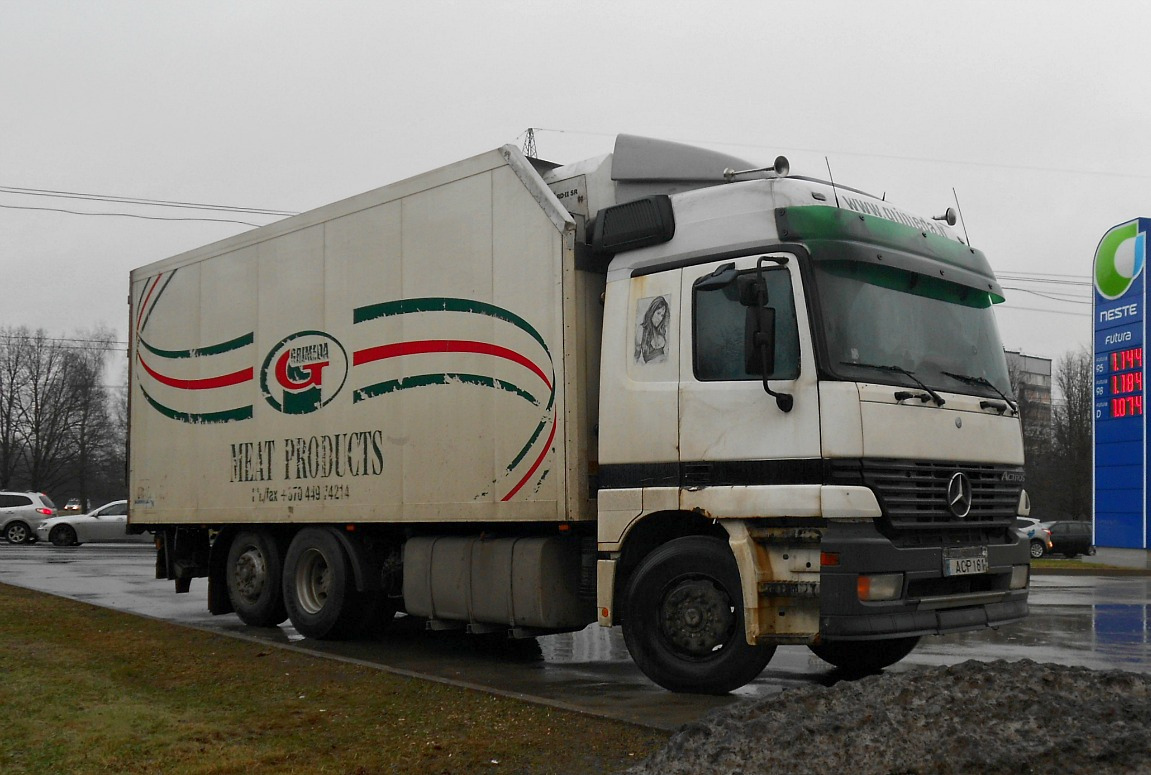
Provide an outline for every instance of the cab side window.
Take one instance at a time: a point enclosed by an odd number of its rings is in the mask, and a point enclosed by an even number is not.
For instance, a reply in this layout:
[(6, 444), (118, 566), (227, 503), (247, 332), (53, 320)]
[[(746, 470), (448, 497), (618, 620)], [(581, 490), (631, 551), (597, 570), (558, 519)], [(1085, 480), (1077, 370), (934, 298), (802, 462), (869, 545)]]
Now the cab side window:
[[(734, 282), (720, 290), (693, 290), (693, 356), (695, 378), (701, 381), (761, 380), (761, 375), (746, 371), (745, 350), (745, 334), (748, 309), (739, 303), (738, 283)], [(774, 379), (796, 379), (799, 375), (799, 337), (789, 272), (784, 268), (765, 270), (770, 306), (776, 309), (776, 351), (774, 371), (768, 376)]]

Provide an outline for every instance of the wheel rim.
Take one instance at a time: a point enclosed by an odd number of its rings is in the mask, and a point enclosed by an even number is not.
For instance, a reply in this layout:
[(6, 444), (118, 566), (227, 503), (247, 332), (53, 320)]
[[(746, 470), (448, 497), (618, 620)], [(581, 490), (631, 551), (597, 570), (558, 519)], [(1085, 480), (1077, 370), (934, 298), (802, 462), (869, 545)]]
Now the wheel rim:
[(75, 534), (70, 527), (63, 525), (54, 529), (49, 537), (52, 543), (58, 546), (69, 546), (75, 543)]
[(246, 602), (253, 603), (257, 601), (263, 592), (268, 582), (268, 569), (266, 560), (262, 552), (255, 547), (249, 547), (237, 558), (234, 568), (234, 580), (235, 590)]
[(23, 525), (17, 524), (9, 527), (7, 531), (7, 538), (10, 543), (23, 543), (27, 537), (27, 532)]
[(318, 613), (324, 608), (330, 591), (331, 573), (326, 557), (318, 549), (308, 549), (301, 557), (298, 565), (295, 579), (296, 585), (296, 598), (303, 612), (314, 615)]
[(1041, 545), (1037, 543), (1032, 543), (1030, 553), (1032, 558), (1038, 558), (1042, 557), (1043, 553), (1043, 549)]
[(660, 629), (667, 642), (678, 652), (693, 658), (701, 658), (711, 655), (729, 642), (736, 620), (736, 614), (730, 598), (724, 590), (710, 579), (693, 579), (680, 582), (673, 586), (664, 597), (660, 607)]

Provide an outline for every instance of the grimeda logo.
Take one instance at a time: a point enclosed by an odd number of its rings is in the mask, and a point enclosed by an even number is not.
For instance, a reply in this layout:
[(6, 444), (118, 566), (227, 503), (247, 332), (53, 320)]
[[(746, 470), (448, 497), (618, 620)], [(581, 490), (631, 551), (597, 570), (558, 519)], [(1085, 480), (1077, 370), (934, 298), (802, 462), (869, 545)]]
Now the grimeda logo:
[(1095, 259), (1095, 286), (1100, 295), (1109, 300), (1116, 299), (1124, 295), (1142, 271), (1146, 260), (1146, 233), (1139, 228), (1141, 218), (1114, 227), (1102, 238), (1097, 249)]
[(321, 331), (302, 331), (284, 338), (270, 351), (261, 369), (261, 389), (266, 400), (275, 409), (286, 414), (307, 414), (316, 411), (331, 402), (342, 389), (348, 374), (348, 358), (342, 345), (333, 337)]

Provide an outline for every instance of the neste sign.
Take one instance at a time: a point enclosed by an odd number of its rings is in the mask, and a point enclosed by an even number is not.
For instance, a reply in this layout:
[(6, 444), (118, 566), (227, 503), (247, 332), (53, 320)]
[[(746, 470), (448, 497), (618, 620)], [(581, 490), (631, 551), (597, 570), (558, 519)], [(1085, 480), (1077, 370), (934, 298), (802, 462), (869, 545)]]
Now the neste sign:
[(1149, 521), (1147, 469), (1148, 452), (1146, 426), (1144, 345), (1146, 334), (1147, 285), (1145, 280), (1146, 238), (1151, 219), (1140, 218), (1112, 227), (1099, 242), (1094, 261), (1094, 491), (1095, 543), (1101, 546), (1148, 549)]

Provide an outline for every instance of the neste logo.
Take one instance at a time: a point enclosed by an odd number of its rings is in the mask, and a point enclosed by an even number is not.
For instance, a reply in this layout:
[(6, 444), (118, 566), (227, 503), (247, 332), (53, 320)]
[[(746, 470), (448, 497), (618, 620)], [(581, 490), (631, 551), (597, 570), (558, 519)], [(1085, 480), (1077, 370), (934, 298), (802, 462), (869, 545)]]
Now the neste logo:
[(1097, 249), (1095, 259), (1095, 286), (1100, 295), (1109, 300), (1116, 299), (1124, 295), (1142, 271), (1146, 260), (1146, 233), (1139, 230), (1141, 218), (1112, 228), (1103, 238)]
[(261, 389), (266, 400), (276, 410), (286, 414), (306, 414), (316, 411), (331, 402), (342, 389), (348, 374), (348, 360), (344, 347), (333, 337), (321, 331), (303, 331), (291, 335), (282, 340), (270, 351), (261, 369)]

